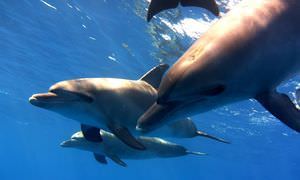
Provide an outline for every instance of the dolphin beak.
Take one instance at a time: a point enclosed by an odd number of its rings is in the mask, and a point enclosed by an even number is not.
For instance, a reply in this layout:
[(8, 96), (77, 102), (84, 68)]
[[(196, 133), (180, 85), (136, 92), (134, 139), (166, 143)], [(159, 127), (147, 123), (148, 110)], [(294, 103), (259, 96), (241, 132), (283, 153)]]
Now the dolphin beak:
[(72, 140), (63, 141), (60, 145), (62, 147), (74, 147), (75, 145), (74, 140), (70, 139)]
[(145, 133), (153, 130), (162, 125), (166, 119), (166, 118), (175, 107), (176, 106), (168, 105), (163, 105), (155, 103), (139, 118), (139, 119), (137, 123), (136, 130), (140, 131), (143, 133)]
[(29, 99), (29, 101), (32, 105), (40, 107), (43, 107), (51, 102), (56, 102), (54, 101), (58, 102), (60, 98), (55, 94), (53, 93), (48, 92), (50, 93), (46, 93), (36, 94), (32, 95)]
[(36, 94), (32, 95), (29, 99), (29, 102), (33, 105), (39, 107), (45, 108), (49, 106), (49, 105), (60, 104), (71, 102), (84, 102), (91, 103), (93, 102), (93, 98), (88, 95), (82, 93), (74, 92), (70, 92), (64, 91), (66, 92), (52, 92)]

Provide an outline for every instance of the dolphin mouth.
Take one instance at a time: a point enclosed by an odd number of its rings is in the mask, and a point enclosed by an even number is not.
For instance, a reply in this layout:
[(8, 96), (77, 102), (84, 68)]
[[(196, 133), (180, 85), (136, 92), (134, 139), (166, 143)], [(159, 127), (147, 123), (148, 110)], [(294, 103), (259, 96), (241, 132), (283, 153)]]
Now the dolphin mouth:
[(41, 93), (32, 95), (29, 99), (29, 102), (33, 105), (39, 107), (46, 107), (50, 105), (62, 104), (66, 103), (83, 101), (89, 103), (93, 102), (93, 99), (89, 96), (82, 93), (73, 92), (63, 91), (65, 92), (57, 91), (52, 91), (45, 93)]
[(64, 141), (61, 143), (60, 142), (60, 146), (63, 147), (74, 147), (75, 145), (76, 140), (72, 139)]
[(74, 147), (78, 146), (79, 143), (82, 142), (83, 138), (84, 139), (83, 133), (80, 131), (72, 135), (70, 139), (62, 142), (60, 145), (62, 147)]
[(167, 118), (176, 107), (175, 105), (169, 104), (162, 104), (154, 103), (138, 120), (136, 128), (136, 130), (140, 131), (142, 133), (146, 133), (152, 131), (160, 126), (165, 122)]
[(32, 105), (40, 107), (43, 107), (50, 104), (55, 104), (64, 103), (68, 101), (75, 101), (75, 99), (73, 98), (68, 98), (62, 97), (54, 93), (50, 92), (46, 93), (41, 93), (32, 95), (29, 99), (29, 101)]

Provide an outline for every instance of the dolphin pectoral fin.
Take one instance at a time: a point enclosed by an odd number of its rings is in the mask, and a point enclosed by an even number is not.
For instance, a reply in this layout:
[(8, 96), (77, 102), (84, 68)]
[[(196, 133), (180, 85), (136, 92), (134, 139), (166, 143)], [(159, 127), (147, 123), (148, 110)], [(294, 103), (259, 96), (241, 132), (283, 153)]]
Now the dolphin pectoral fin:
[(215, 0), (151, 0), (148, 10), (147, 19), (148, 23), (152, 18), (153, 16), (164, 10), (175, 8), (179, 5), (179, 1), (180, 2), (182, 6), (194, 6), (204, 8), (208, 10), (218, 17), (219, 13), (219, 10), (217, 4)]
[(142, 78), (138, 79), (146, 82), (155, 88), (158, 88), (159, 86), (163, 75), (169, 67), (169, 65), (165, 64), (161, 64), (153, 68), (141, 77)]
[(197, 132), (196, 130), (196, 135), (199, 136), (200, 136), (212, 139), (223, 143), (230, 144), (230, 142), (225, 140), (224, 139), (213, 136), (206, 133), (198, 130)]
[(98, 162), (102, 164), (107, 164), (107, 161), (104, 155), (100, 154), (94, 153), (94, 157), (96, 160)]
[(127, 128), (118, 126), (108, 126), (109, 128), (115, 136), (116, 136), (124, 143), (132, 148), (139, 150), (144, 150), (146, 149), (144, 145), (139, 142), (129, 131)]
[(102, 142), (103, 140), (100, 133), (100, 129), (98, 128), (83, 124), (81, 124), (81, 130), (86, 140), (93, 142)]
[(152, 18), (153, 16), (164, 10), (169, 9), (175, 8), (179, 5), (179, 1), (181, 0), (167, 0), (169, 1), (163, 0), (151, 0), (150, 4), (148, 8), (147, 19), (148, 23)]
[(300, 110), (296, 108), (294, 104), (286, 94), (279, 93), (275, 91), (270, 91), (272, 92), (268, 92), (257, 95), (255, 98), (261, 105), (278, 119), (289, 127), (298, 132), (300, 132)]
[(121, 166), (126, 167), (127, 167), (127, 164), (118, 157), (119, 156), (113, 155), (108, 155), (109, 158), (116, 163)]
[(184, 6), (193, 6), (200, 7), (206, 9), (215, 15), (218, 16), (220, 12), (217, 4), (215, 0), (181, 0), (181, 5)]

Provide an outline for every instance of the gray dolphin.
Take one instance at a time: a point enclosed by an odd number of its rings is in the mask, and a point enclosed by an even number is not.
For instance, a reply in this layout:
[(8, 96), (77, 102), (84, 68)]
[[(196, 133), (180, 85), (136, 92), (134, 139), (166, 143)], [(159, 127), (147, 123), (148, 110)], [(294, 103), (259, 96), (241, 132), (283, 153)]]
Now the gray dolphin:
[(183, 6), (195, 6), (207, 9), (209, 11), (215, 15), (218, 16), (219, 14), (219, 10), (216, 2), (214, 1), (216, 0), (151, 0), (151, 1), (148, 8), (147, 19), (148, 23), (152, 18), (153, 16), (164, 10), (168, 9), (175, 8), (180, 4)]
[(300, 132), (300, 113), (287, 95), (276, 91), (276, 87), (286, 80), (293, 77), (299, 72), (300, 66), (300, 1), (296, 0), (248, 0), (242, 2), (235, 8), (217, 22), (197, 41), (188, 49), (170, 69), (160, 84), (157, 101), (139, 118), (137, 128), (141, 130), (148, 131), (168, 122), (184, 116), (189, 116), (208, 111), (217, 107), (251, 98), (255, 99), (272, 114), (288, 126), (298, 132)]
[(137, 137), (137, 140), (146, 147), (146, 151), (141, 151), (131, 148), (127, 146), (118, 139), (114, 134), (107, 132), (101, 129), (99, 133), (104, 140), (100, 143), (96, 142), (92, 142), (85, 139), (82, 132), (78, 132), (73, 135), (70, 140), (65, 141), (61, 143), (62, 148), (63, 147), (80, 149), (83, 150), (93, 152), (95, 158), (99, 163), (103, 164), (107, 164), (106, 156), (119, 165), (125, 167), (128, 165), (121, 159), (139, 159), (162, 158), (167, 158), (183, 156), (190, 154), (197, 155), (205, 155), (205, 153), (197, 152), (193, 152), (188, 150), (184, 147), (180, 145), (169, 142), (159, 138), (153, 137)]
[[(157, 97), (157, 91), (156, 89), (159, 85), (161, 77), (164, 72), (168, 67), (166, 64), (161, 64), (149, 71), (137, 81), (132, 80), (108, 78), (89, 78), (63, 81), (51, 86), (48, 93), (35, 94), (29, 99), (30, 103), (41, 108), (56, 112), (66, 117), (77, 121), (81, 123), (81, 129), (88, 140), (95, 142), (101, 142), (102, 140), (98, 133), (100, 129), (110, 130), (112, 132), (125, 143), (130, 146), (137, 149), (144, 149), (144, 146), (138, 142), (130, 132), (139, 135), (135, 128), (137, 120), (155, 101)], [(190, 119), (184, 119), (172, 125), (159, 129), (151, 134), (157, 136), (188, 137), (203, 136), (226, 143), (229, 143), (224, 140), (207, 134), (198, 130)]]

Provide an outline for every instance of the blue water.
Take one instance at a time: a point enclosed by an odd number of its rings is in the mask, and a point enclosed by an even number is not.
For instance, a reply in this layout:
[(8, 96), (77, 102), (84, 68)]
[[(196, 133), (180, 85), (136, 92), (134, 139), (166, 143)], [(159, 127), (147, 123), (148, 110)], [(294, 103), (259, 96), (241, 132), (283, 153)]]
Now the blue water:
[[(207, 28), (214, 17), (206, 12), (197, 8), (180, 9), (163, 13), (148, 25), (145, 20), (147, 1), (143, 0), (4, 0), (0, 2), (0, 113), (1, 120), (0, 131), (0, 180), (25, 179), (51, 180), (56, 179), (144, 179), (170, 179), (174, 180), (191, 179), (238, 179), (299, 179), (300, 165), (300, 136), (282, 124), (262, 108), (254, 101), (247, 101), (225, 107), (193, 117), (200, 129), (231, 141), (233, 143), (228, 145), (201, 138), (178, 140), (171, 140), (184, 145), (190, 149), (209, 153), (205, 157), (188, 156), (170, 159), (156, 159), (139, 161), (125, 160), (129, 166), (123, 168), (110, 161), (108, 165), (104, 166), (95, 161), (91, 153), (73, 149), (64, 149), (59, 146), (60, 142), (67, 139), (75, 132), (79, 130), (79, 124), (53, 113), (34, 107), (28, 103), (28, 97), (35, 93), (47, 91), (49, 86), (58, 81), (83, 77), (111, 77), (136, 79), (151, 68), (160, 62), (173, 63), (205, 29), (193, 27), (197, 32), (190, 31), (195, 22), (200, 22), (202, 28)], [(295, 88), (298, 84), (300, 78), (296, 78), (283, 84), (280, 89), (293, 97)], [(223, 12), (227, 11), (228, 1), (219, 2)]]

